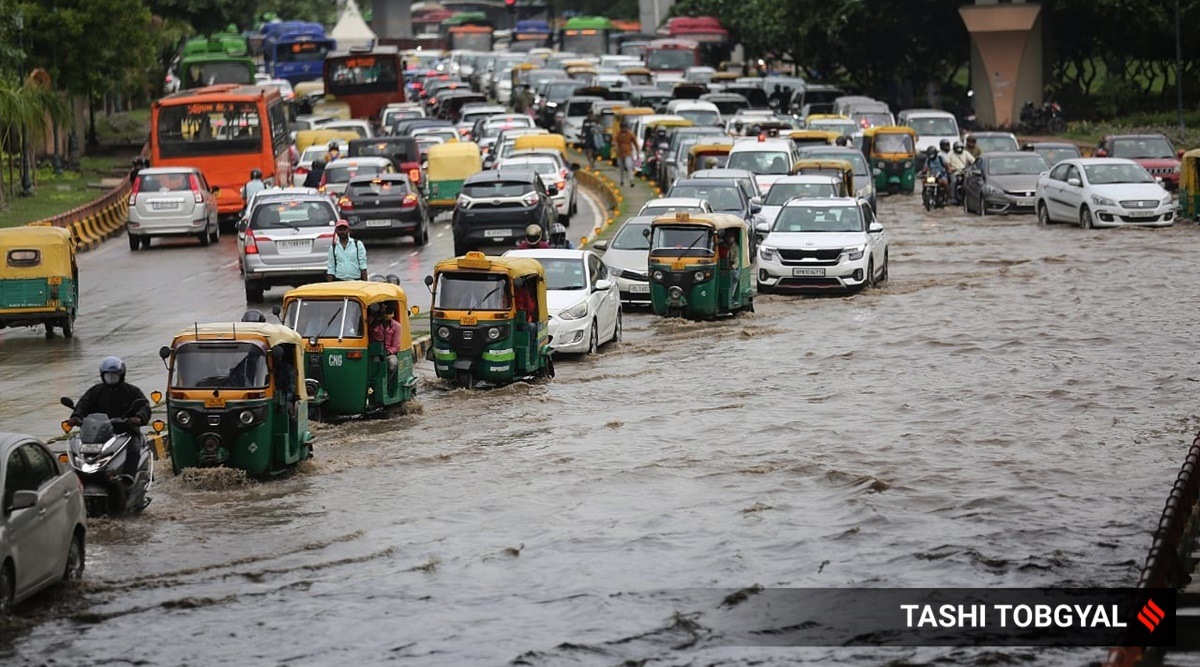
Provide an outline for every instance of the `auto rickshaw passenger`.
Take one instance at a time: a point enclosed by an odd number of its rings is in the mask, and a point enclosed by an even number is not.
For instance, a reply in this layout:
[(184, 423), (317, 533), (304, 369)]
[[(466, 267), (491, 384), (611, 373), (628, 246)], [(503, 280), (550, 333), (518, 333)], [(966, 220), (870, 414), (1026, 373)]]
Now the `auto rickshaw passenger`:
[(388, 382), (391, 383), (395, 378), (398, 368), (398, 355), (400, 348), (401, 326), (395, 318), (393, 307), (389, 304), (380, 309), (380, 304), (373, 304), (367, 308), (372, 322), (370, 333), (370, 341), (383, 343), (388, 372)]

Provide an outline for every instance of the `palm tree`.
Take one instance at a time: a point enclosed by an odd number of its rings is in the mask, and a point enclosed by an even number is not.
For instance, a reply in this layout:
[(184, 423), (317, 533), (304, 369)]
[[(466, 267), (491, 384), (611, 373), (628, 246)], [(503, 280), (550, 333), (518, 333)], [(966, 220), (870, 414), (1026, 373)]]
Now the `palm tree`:
[[(53, 89), (48, 74), (43, 69), (36, 69), (20, 84), (11, 80), (0, 80), (0, 147), (8, 146), (14, 139), (19, 143), (24, 135), (27, 152), (32, 139), (41, 138), (52, 123), (60, 123), (69, 117), (69, 107)], [(12, 172), (13, 165), (10, 161), (9, 171), (8, 196), (14, 194), (16, 184)], [(6, 204), (3, 174), (0, 170), (0, 208)]]

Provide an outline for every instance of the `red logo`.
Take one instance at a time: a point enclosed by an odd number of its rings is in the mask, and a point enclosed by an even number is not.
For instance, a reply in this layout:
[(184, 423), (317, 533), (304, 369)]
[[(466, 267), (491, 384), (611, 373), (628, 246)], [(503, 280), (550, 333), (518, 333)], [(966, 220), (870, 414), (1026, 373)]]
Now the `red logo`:
[(1138, 620), (1152, 633), (1160, 623), (1165, 617), (1165, 613), (1151, 600), (1149, 599), (1137, 616)]

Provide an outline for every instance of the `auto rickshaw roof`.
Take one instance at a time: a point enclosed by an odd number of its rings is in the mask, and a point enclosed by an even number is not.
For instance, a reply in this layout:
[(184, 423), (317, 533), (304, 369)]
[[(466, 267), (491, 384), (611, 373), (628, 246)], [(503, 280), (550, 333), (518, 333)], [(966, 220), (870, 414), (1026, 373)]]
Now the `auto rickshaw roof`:
[(321, 144), (326, 144), (330, 142), (339, 140), (348, 142), (362, 138), (359, 134), (350, 130), (302, 130), (297, 132), (295, 140), (295, 144), (298, 150), (302, 152), (308, 147)]
[(469, 142), (457, 141), (459, 142), (435, 144), (429, 147), (427, 154), (428, 159), (432, 163), (435, 159), (442, 160), (456, 160), (466, 158), (477, 160), (481, 160), (481, 154), (478, 145), (473, 142)]
[(340, 281), (308, 284), (288, 291), (284, 296), (285, 301), (294, 298), (331, 298), (354, 297), (368, 305), (379, 302), (398, 301), (407, 306), (407, 295), (401, 287), (392, 283), (372, 281), (360, 281)]
[(875, 127), (866, 128), (863, 133), (864, 136), (872, 137), (879, 134), (906, 134), (914, 138), (918, 136), (917, 132), (912, 127), (904, 126), (873, 126)]
[(304, 341), (296, 331), (280, 324), (235, 322), (208, 323), (182, 329), (173, 335), (173, 346), (183, 342), (202, 341), (224, 341), (245, 340), (251, 338), (265, 339), (268, 345), (285, 344), (302, 345)]
[(700, 144), (694, 145), (689, 149), (689, 153), (693, 155), (698, 155), (704, 153), (721, 153), (728, 154), (733, 146), (732, 138), (728, 143), (716, 143)]
[(6, 267), (5, 271), (11, 272), (13, 277), (56, 275), (71, 275), (75, 248), (70, 231), (65, 228), (49, 226), (23, 226), (10, 228), (0, 228), (0, 256), (7, 256), (8, 250), (23, 249), (37, 249), (40, 253), (40, 261), (35, 267)]
[(680, 117), (668, 117), (650, 121), (645, 124), (646, 128), (675, 127), (691, 127), (695, 125), (693, 121)]
[(746, 230), (748, 226), (742, 217), (724, 213), (699, 213), (678, 212), (657, 217), (651, 222), (652, 226), (675, 225), (691, 225), (708, 227), (715, 230), (734, 228)]
[(512, 69), (515, 71), (527, 71), (541, 69), (541, 65), (533, 63), (524, 62), (513, 65)]
[(847, 160), (834, 159), (828, 158), (807, 158), (798, 160), (792, 168), (790, 173), (795, 174), (801, 170), (806, 168), (817, 169), (837, 169), (853, 173), (853, 164)]
[(516, 137), (513, 146), (513, 150), (544, 149), (554, 149), (566, 156), (566, 146), (565, 137), (560, 134), (530, 134)]
[(545, 276), (543, 266), (537, 260), (528, 258), (492, 256), (487, 256), (480, 252), (470, 252), (463, 256), (441, 260), (435, 266), (435, 273), (462, 271), (475, 271), (495, 273), (503, 273), (513, 278), (531, 275)]
[(793, 140), (799, 139), (824, 138), (831, 140), (835, 140), (843, 135), (839, 132), (831, 130), (808, 129), (796, 130), (789, 133), (788, 137)]
[(631, 116), (652, 115), (655, 113), (654, 109), (647, 107), (618, 107), (613, 110), (614, 115), (623, 116)]

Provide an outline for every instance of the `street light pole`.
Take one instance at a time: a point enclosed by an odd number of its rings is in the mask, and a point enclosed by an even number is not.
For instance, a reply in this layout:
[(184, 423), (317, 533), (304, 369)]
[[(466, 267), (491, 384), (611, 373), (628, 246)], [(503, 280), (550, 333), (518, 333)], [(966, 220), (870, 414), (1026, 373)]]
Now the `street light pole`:
[(1175, 0), (1174, 6), (1175, 12), (1176, 63), (1177, 105), (1178, 125), (1180, 129), (1185, 129), (1183, 110), (1182, 59), (1181, 34), (1181, 17), (1179, 0)]

